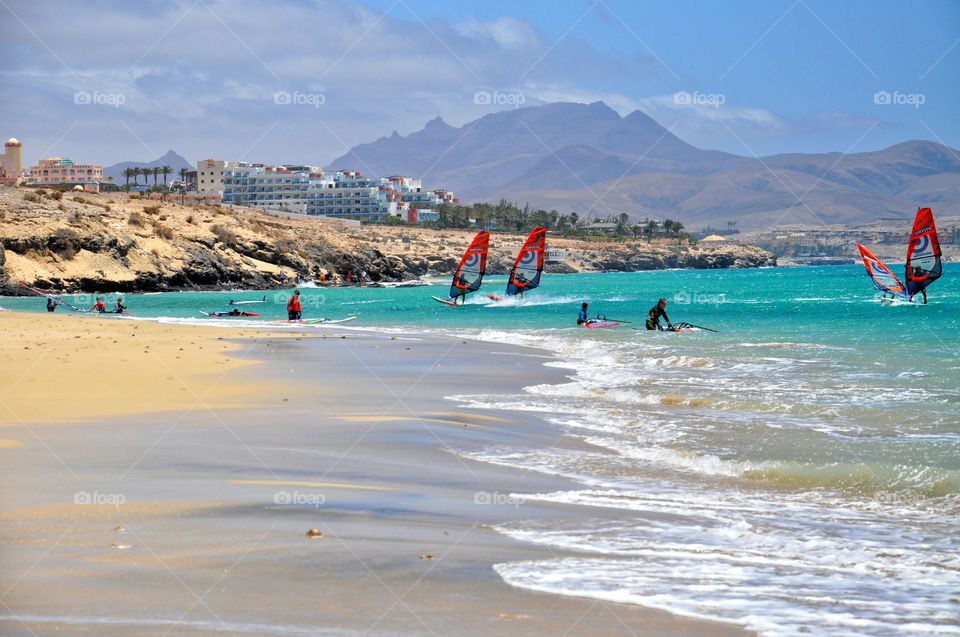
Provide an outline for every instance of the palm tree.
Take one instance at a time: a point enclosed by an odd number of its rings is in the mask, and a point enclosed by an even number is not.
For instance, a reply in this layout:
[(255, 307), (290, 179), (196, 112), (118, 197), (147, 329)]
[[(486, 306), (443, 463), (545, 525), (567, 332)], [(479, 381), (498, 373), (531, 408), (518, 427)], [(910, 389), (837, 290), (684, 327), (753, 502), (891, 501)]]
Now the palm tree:
[(171, 174), (173, 170), (169, 165), (165, 165), (161, 167), (160, 171), (164, 178), (164, 184), (166, 187), (167, 181), (167, 176)]
[(128, 167), (123, 170), (123, 175), (125, 179), (125, 186), (129, 186), (130, 179), (134, 174), (134, 169)]
[(648, 241), (651, 241), (654, 233), (655, 233), (659, 223), (655, 220), (648, 220), (645, 227), (646, 232)]
[(159, 184), (157, 184), (158, 178), (162, 170), (160, 167), (151, 167), (153, 168), (149, 169), (153, 176), (154, 180), (154, 184), (155, 186)]
[(145, 184), (147, 181), (146, 175), (147, 175), (146, 169), (140, 168), (133, 168), (135, 185), (139, 186), (138, 177), (141, 175), (143, 175), (145, 179)]

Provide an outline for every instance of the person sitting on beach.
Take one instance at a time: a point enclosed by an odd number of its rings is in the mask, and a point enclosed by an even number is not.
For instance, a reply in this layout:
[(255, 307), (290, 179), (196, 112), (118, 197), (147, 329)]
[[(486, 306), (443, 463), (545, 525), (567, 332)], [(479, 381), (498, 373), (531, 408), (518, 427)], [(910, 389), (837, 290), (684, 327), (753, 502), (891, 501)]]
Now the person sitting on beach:
[(663, 330), (665, 329), (660, 323), (661, 316), (667, 323), (668, 328), (672, 327), (671, 323), (666, 313), (665, 309), (668, 301), (664, 298), (660, 298), (657, 304), (649, 310), (647, 319), (645, 325), (647, 330)]
[(123, 313), (127, 309), (125, 305), (123, 305), (123, 301), (122, 297), (117, 297), (116, 304), (114, 312), (118, 314)]
[(578, 326), (582, 325), (587, 322), (587, 317), (588, 303), (584, 302), (581, 307), (581, 309), (578, 316), (577, 323)]
[(102, 297), (97, 297), (95, 302), (91, 309), (92, 312), (102, 313), (106, 312), (105, 304), (104, 303)]
[(301, 319), (302, 311), (301, 313), (300, 290), (296, 290), (287, 303), (288, 319), (290, 321), (296, 321)]
[(54, 300), (52, 299), (47, 299), (46, 307), (48, 312), (54, 312), (56, 309), (56, 304)]

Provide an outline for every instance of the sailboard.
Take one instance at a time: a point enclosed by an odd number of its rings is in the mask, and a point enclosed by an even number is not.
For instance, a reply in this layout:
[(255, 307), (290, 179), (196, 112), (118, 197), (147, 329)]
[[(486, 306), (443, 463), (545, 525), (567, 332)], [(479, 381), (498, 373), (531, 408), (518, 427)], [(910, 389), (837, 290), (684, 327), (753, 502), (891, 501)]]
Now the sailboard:
[(931, 208), (919, 208), (917, 212), (909, 239), (905, 269), (905, 283), (907, 295), (911, 297), (919, 293), (942, 275), (942, 255), (938, 235)]
[(521, 295), (539, 286), (544, 263), (545, 244), (547, 231), (544, 227), (536, 227), (531, 231), (517, 255), (509, 276), (506, 288), (506, 296)]
[(84, 313), (88, 311), (77, 307), (63, 300), (57, 296), (43, 291), (37, 288), (29, 286), (25, 284), (20, 284), (21, 288), (28, 290), (38, 295), (46, 298), (72, 311)]
[(339, 324), (349, 322), (354, 320), (358, 317), (354, 316), (351, 316), (341, 319), (319, 318), (303, 319), (299, 322), (306, 324)]
[(856, 245), (861, 256), (864, 266), (874, 285), (878, 290), (886, 294), (890, 294), (905, 300), (909, 300), (909, 296), (904, 286), (888, 267), (874, 255), (862, 244), (858, 243)]
[(260, 304), (268, 302), (265, 295), (261, 300), (244, 300), (236, 301), (231, 299), (228, 304), (232, 306), (245, 305)]
[(609, 319), (604, 315), (597, 315), (597, 318), (588, 318), (581, 326), (586, 329), (606, 329), (618, 327), (622, 326), (622, 322), (613, 319)]
[(234, 311), (211, 312), (211, 313), (201, 311), (200, 313), (206, 316), (213, 318), (245, 317), (257, 317), (261, 316), (260, 314), (243, 311), (236, 312)]
[(469, 293), (477, 291), (481, 286), (486, 267), (490, 233), (486, 231), (479, 231), (475, 237), (461, 259), (452, 279), (448, 300), (444, 300), (434, 296), (434, 300), (446, 305), (457, 305), (457, 299), (465, 297)]

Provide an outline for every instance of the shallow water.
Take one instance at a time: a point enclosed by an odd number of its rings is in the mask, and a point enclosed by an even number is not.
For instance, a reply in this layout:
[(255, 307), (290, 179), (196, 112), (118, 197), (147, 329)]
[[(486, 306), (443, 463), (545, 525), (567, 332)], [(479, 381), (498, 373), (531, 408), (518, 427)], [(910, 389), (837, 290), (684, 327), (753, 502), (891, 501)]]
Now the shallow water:
[[(461, 449), (462, 455), (481, 461), (573, 477), (581, 488), (557, 493), (518, 493), (517, 497), (567, 503), (581, 510), (568, 518), (503, 525), (498, 531), (518, 539), (576, 552), (580, 557), (496, 565), (501, 577), (514, 585), (551, 592), (638, 603), (688, 615), (727, 619), (773, 635), (880, 635), (960, 633), (960, 266), (948, 265), (944, 277), (930, 288), (930, 305), (880, 305), (860, 266), (813, 268), (544, 276), (542, 287), (523, 300), (496, 304), (477, 296), (460, 309), (440, 306), (430, 296), (445, 296), (446, 285), (407, 289), (308, 289), (303, 292), (304, 317), (359, 317), (345, 329), (421, 330), (545, 348), (570, 375), (561, 385), (529, 385), (508, 396), (470, 392), (452, 398), (465, 406), (538, 411), (584, 445), (580, 447)], [(197, 311), (227, 309), (227, 300), (260, 298), (264, 292), (129, 294), (125, 301), (138, 318), (207, 322)], [(652, 333), (636, 329), (659, 296), (668, 297), (670, 318), (711, 327), (720, 332)], [(590, 301), (591, 313), (633, 321), (619, 330), (585, 330), (572, 326), (582, 300)], [(268, 303), (244, 308), (264, 313), (263, 321), (283, 319), (286, 294), (267, 292)], [(43, 310), (42, 299), (0, 299), (2, 308)], [(484, 289), (500, 295), (505, 278), (491, 277)]]

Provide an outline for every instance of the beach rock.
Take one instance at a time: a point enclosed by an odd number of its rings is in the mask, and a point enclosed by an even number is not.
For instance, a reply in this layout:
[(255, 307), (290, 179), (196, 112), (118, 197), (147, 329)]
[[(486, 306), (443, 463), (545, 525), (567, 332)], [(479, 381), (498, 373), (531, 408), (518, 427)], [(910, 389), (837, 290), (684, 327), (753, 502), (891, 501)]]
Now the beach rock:
[[(369, 282), (407, 281), (425, 275), (450, 276), (476, 230), (434, 230), (416, 227), (367, 225), (355, 227), (305, 218), (277, 217), (264, 213), (202, 205), (194, 207), (131, 198), (125, 193), (106, 195), (63, 195), (61, 199), (26, 189), (0, 187), (0, 292), (19, 294), (18, 282), (59, 292), (209, 290), (237, 288), (284, 289), (294, 283), (291, 277), (345, 281), (348, 273), (360, 277), (365, 272)], [(630, 271), (670, 268), (712, 268), (775, 266), (774, 256), (757, 248), (733, 243), (681, 245), (673, 241), (616, 241), (605, 238), (566, 238), (550, 235), (549, 247), (567, 251), (567, 261), (547, 264), (545, 271), (550, 274), (592, 271)], [(506, 275), (524, 238), (522, 233), (497, 233), (491, 242), (487, 273)]]

